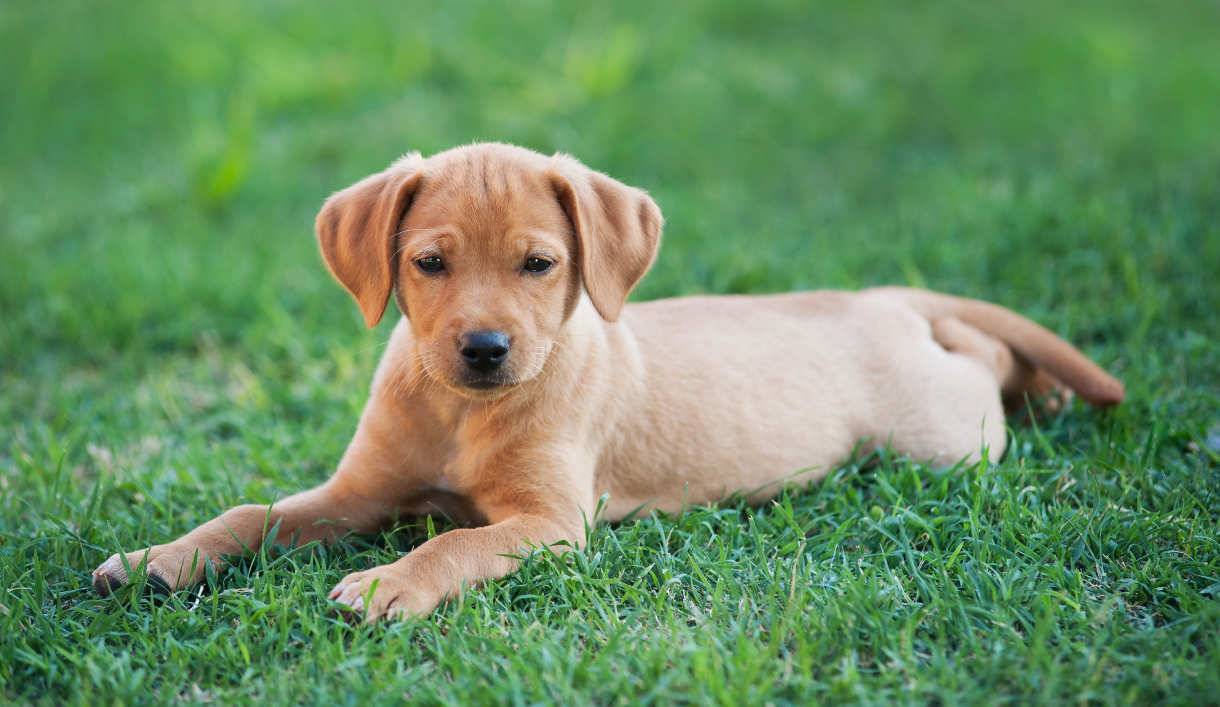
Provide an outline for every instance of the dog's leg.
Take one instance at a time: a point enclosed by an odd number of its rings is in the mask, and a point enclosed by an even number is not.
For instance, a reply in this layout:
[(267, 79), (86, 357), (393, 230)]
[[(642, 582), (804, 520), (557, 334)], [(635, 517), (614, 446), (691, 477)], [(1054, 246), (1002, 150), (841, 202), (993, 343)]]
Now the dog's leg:
[[(444, 599), (458, 596), (462, 590), (479, 586), (485, 581), (502, 577), (516, 570), (520, 563), (519, 557), (534, 548), (547, 547), (566, 541), (573, 547), (584, 538), (583, 527), (551, 517), (522, 513), (481, 528), (451, 530), (428, 541), (396, 562), (348, 575), (330, 592), (330, 598), (358, 612), (363, 611), (365, 620), (371, 622), (384, 616), (425, 615), (438, 606)], [(367, 607), (364, 600), (370, 591), (372, 595)]]
[[(547, 488), (540, 494), (518, 488), (491, 498), (476, 493), (479, 506), (491, 509), (488, 526), (471, 529), (455, 529), (432, 538), (396, 562), (348, 575), (330, 592), (330, 598), (364, 615), (366, 621), (371, 622), (383, 617), (426, 615), (446, 599), (458, 596), (464, 589), (476, 587), (487, 581), (505, 576), (518, 568), (521, 556), (536, 548), (548, 547), (561, 552), (584, 541), (587, 505), (577, 500), (582, 494), (558, 491), (558, 484), (532, 484), (533, 489)], [(592, 479), (591, 470), (583, 478)]]
[(378, 400), (371, 400), (360, 425), (334, 476), (323, 485), (291, 496), (271, 505), (242, 505), (233, 508), (174, 541), (129, 553), (113, 555), (93, 571), (92, 582), (96, 591), (104, 596), (130, 580), (127, 568), (138, 572), (143, 564), (152, 585), (171, 592), (197, 583), (205, 577), (207, 563), (218, 570), (227, 555), (243, 555), (258, 548), (272, 529), (276, 529), (275, 542), (283, 544), (334, 540), (349, 532), (375, 532), (394, 516), (398, 505), (418, 486), (418, 478), (402, 467), (409, 456), (404, 452), (402, 435), (394, 433), (396, 423), (392, 412), (385, 411)]
[(340, 492), (327, 484), (292, 496), (270, 506), (249, 504), (235, 507), (172, 542), (121, 555), (115, 553), (93, 572), (92, 581), (95, 591), (104, 596), (130, 580), (124, 560), (128, 567), (137, 572), (145, 562), (150, 583), (161, 590), (172, 591), (191, 586), (204, 578), (208, 562), (215, 569), (220, 569), (225, 556), (246, 554), (258, 548), (270, 531), (278, 526), (275, 541), (286, 545), (293, 541), (302, 544), (317, 540), (334, 540), (349, 531), (371, 532), (377, 529), (381, 515), (367, 500)]
[(931, 322), (934, 339), (946, 350), (971, 357), (986, 366), (995, 376), (1001, 390), (1006, 408), (1011, 412), (1023, 408), (1027, 400), (1041, 400), (1043, 409), (1049, 412), (1057, 412), (1071, 397), (1071, 392), (1046, 371), (1035, 368), (1003, 342), (952, 316), (943, 316)]
[(967, 356), (979, 362), (992, 372), (1002, 389), (1008, 385), (1011, 379), (1023, 374), (1022, 367), (1028, 368), (1028, 364), (1016, 358), (1009, 347), (999, 340), (988, 335), (952, 316), (944, 316), (932, 321), (932, 336), (945, 350)]

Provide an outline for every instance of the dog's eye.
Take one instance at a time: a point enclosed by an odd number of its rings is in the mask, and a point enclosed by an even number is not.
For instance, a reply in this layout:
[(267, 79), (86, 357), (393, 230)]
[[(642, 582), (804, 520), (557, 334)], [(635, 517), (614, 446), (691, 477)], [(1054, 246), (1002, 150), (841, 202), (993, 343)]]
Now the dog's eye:
[(527, 272), (534, 273), (542, 273), (552, 268), (553, 262), (539, 257), (530, 257), (525, 261), (524, 268)]
[(442, 260), (439, 256), (426, 256), (416, 260), (415, 263), (419, 269), (426, 273), (437, 273), (444, 270), (444, 264)]

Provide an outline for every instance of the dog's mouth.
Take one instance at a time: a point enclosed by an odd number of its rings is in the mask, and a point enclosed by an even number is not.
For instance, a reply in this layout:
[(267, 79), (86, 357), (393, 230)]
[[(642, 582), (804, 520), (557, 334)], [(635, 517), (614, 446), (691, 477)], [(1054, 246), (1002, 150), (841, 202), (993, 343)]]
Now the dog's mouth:
[(513, 377), (501, 375), (481, 376), (469, 375), (455, 381), (453, 386), (456, 392), (474, 399), (495, 399), (507, 394), (519, 385), (520, 381)]
[(532, 380), (542, 371), (546, 358), (516, 357), (490, 370), (480, 370), (464, 361), (447, 360), (439, 364), (426, 353), (423, 357), (423, 369), (428, 376), (451, 392), (472, 400), (494, 400), (507, 395)]
[(479, 378), (481, 379), (466, 380), (461, 382), (461, 386), (472, 390), (483, 391), (514, 387), (518, 383), (513, 380), (505, 380), (497, 378)]

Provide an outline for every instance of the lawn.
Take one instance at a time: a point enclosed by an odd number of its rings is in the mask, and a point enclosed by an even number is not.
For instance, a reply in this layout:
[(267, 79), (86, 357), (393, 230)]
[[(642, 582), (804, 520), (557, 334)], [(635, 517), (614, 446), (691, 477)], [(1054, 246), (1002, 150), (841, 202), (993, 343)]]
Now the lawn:
[[(74, 1), (0, 6), (0, 460), (0, 703), (362, 703), (406, 698), (462, 704), (933, 702), (1218, 703), (1220, 696), (1220, 8), (1206, 2), (818, 3), (800, 2), (446, 3), (95, 3)], [(1019, 309), (1069, 338), (1128, 385), (1128, 402), (1103, 414), (1079, 404), (1033, 425), (1013, 417), (1010, 453), (993, 466), (936, 470), (886, 455), (847, 464), (816, 488), (791, 489), (762, 509), (734, 503), (595, 528), (582, 552), (532, 558), (518, 574), (469, 594), (424, 620), (351, 628), (326, 612), (326, 591), (349, 571), (387, 562), (445, 525), (439, 520), (329, 548), (268, 549), (209, 580), (209, 590), (154, 601), (135, 590), (98, 600), (87, 587), (89, 571), (113, 551), (171, 539), (237, 502), (269, 502), (326, 478), (351, 435), (393, 318), (371, 332), (319, 260), (311, 222), (324, 197), (413, 148), (429, 153), (479, 138), (563, 151), (653, 194), (668, 218), (660, 259), (634, 298), (906, 283), (989, 299)]]

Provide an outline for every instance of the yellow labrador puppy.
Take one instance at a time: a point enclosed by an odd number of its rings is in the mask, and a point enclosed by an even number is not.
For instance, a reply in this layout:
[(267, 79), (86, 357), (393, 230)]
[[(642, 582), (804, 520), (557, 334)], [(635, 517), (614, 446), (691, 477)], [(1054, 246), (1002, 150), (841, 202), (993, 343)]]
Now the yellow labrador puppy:
[(172, 591), (201, 581), (206, 567), (260, 545), (268, 528), (278, 527), (276, 542), (330, 541), (351, 531), (373, 533), (400, 516), (440, 511), (474, 526), (442, 533), (393, 563), (347, 575), (329, 597), (373, 620), (386, 616), (426, 614), (448, 597), (513, 571), (527, 548), (581, 542), (600, 496), (609, 496), (603, 517), (613, 521), (640, 507), (674, 512), (686, 504), (707, 504), (743, 490), (754, 503), (770, 498), (784, 480), (817, 481), (858, 448), (888, 445), (897, 452), (938, 466), (1002, 455), (1006, 442), (1003, 398), (1044, 393), (1059, 381), (1095, 405), (1114, 405), (1124, 398), (1123, 386), (1054, 334), (1002, 307), (929, 292), (899, 288), (760, 296), (692, 297), (625, 305), (625, 299), (657, 256), (663, 216), (650, 197), (564, 155), (547, 156), (504, 144), (474, 144), (422, 159), (416, 152), (329, 198), (316, 220), (317, 235), (327, 267), (354, 297), (369, 327), (379, 322), (391, 295), (405, 315), (393, 331), (353, 439), (328, 482), (274, 504), (237, 506), (173, 542), (110, 558), (92, 573), (94, 586), (103, 596), (129, 580), (126, 568), (146, 567), (150, 580)]

